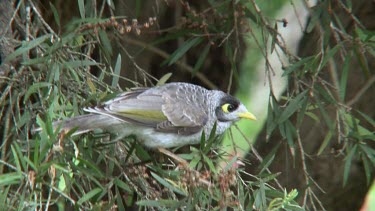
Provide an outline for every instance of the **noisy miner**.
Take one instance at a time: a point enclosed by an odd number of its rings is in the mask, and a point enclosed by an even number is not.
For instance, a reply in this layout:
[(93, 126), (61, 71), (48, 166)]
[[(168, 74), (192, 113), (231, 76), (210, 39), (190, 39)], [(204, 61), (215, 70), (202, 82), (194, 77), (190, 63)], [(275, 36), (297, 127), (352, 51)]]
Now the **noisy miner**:
[(54, 123), (54, 128), (59, 127), (63, 130), (77, 129), (73, 135), (76, 135), (99, 129), (114, 133), (123, 137), (135, 135), (142, 144), (149, 148), (168, 148), (199, 143), (203, 131), (207, 139), (216, 122), (216, 135), (222, 134), (235, 122), (243, 118), (256, 120), (256, 117), (248, 111), (240, 101), (234, 97), (218, 90), (208, 90), (200, 86), (187, 83), (167, 83), (167, 84), (150, 88), (134, 88), (121, 94), (113, 99), (106, 102), (100, 106), (85, 108), (84, 110), (90, 113)]

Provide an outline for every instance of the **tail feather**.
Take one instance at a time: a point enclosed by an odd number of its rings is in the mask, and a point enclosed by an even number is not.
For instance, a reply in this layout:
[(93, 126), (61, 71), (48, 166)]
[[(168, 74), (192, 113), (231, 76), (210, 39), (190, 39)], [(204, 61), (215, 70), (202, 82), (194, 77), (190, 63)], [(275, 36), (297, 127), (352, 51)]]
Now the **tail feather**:
[[(106, 115), (90, 114), (85, 114), (87, 115), (82, 115), (74, 117), (69, 119), (53, 122), (53, 126), (55, 130), (58, 127), (62, 128), (59, 130), (70, 130), (74, 128), (78, 128), (77, 129), (73, 134), (73, 135), (77, 135), (89, 132), (93, 130), (98, 129), (107, 130), (115, 125), (121, 124), (121, 121), (112, 117)], [(42, 130), (41, 128), (37, 128), (32, 131), (37, 132)]]

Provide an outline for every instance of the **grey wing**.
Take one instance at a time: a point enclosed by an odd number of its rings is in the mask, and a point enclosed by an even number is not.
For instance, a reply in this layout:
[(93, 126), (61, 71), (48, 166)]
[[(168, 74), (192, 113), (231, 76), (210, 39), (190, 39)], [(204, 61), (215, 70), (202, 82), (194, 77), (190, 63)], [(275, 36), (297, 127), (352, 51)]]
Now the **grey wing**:
[(122, 121), (144, 126), (151, 127), (156, 127), (157, 124), (168, 119), (163, 113), (161, 109), (163, 101), (162, 96), (140, 96), (149, 90), (149, 88), (135, 88), (128, 91), (107, 102), (101, 106), (86, 108), (85, 111), (98, 114), (107, 115)]
[(125, 93), (105, 103), (104, 106), (86, 109), (86, 111), (108, 115), (123, 121), (155, 128), (157, 131), (169, 133), (175, 133), (187, 135), (195, 133), (200, 131), (206, 123), (208, 119), (206, 109), (200, 104), (198, 99), (204, 99), (204, 90), (196, 90), (195, 86), (178, 83), (170, 83), (160, 87), (135, 89)]
[(206, 99), (207, 101), (206, 92), (207, 90), (197, 86), (189, 84), (183, 84), (180, 83), (176, 84), (170, 84), (165, 91), (163, 95), (163, 98), (165, 101), (162, 106), (162, 112), (166, 115), (168, 119), (173, 125), (183, 127), (203, 127), (207, 123), (208, 119), (208, 109), (206, 105)]

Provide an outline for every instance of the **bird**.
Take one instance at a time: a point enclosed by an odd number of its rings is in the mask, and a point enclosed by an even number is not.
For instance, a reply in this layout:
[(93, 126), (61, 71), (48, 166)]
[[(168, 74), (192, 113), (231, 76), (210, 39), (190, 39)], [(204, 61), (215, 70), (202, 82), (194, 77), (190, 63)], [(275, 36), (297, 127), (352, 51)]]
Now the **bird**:
[(68, 130), (75, 129), (73, 135), (77, 135), (89, 132), (98, 129), (114, 133), (122, 137), (134, 135), (141, 144), (148, 148), (167, 148), (178, 147), (186, 145), (192, 145), (200, 143), (202, 132), (207, 140), (216, 123), (215, 136), (221, 135), (234, 123), (244, 118), (252, 120), (256, 120), (255, 116), (247, 110), (245, 106), (236, 98), (220, 90), (209, 90), (200, 86), (188, 83), (178, 82), (174, 82), (149, 88), (143, 87), (136, 87), (122, 93), (98, 106), (89, 107), (82, 109), (89, 113), (68, 119), (54, 122), (53, 127), (62, 130)]

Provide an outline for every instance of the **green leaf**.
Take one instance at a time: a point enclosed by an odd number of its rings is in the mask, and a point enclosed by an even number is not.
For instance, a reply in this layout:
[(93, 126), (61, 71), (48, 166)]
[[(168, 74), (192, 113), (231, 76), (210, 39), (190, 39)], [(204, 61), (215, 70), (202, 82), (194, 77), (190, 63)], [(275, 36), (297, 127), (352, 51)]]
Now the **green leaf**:
[(354, 145), (350, 150), (348, 154), (345, 158), (344, 170), (343, 179), (343, 185), (344, 187), (347, 183), (350, 172), (351, 163), (352, 163), (354, 155), (357, 154), (358, 146), (359, 145)]
[(85, 18), (86, 17), (85, 14), (85, 9), (84, 0), (78, 0), (78, 5), (81, 18)]
[(285, 121), (297, 111), (301, 106), (307, 98), (305, 97), (308, 91), (307, 89), (296, 96), (294, 99), (290, 100), (290, 101), (285, 109), (281, 114), (279, 119), (278, 119), (277, 123), (280, 124)]
[(267, 169), (274, 159), (277, 151), (280, 146), (281, 143), (278, 143), (277, 145), (273, 147), (273, 148), (267, 156), (265, 157), (264, 158), (261, 164), (260, 164), (258, 168), (260, 169), (259, 175), (260, 174), (261, 174)]
[(158, 81), (156, 86), (164, 85), (169, 79), (172, 75), (172, 73), (168, 73), (166, 74), (159, 79), (159, 81)]
[(54, 5), (50, 2), (49, 2), (51, 10), (52, 10), (54, 17), (56, 23), (59, 28), (61, 27), (60, 22), (59, 14), (58, 14), (57, 10)]
[(133, 192), (129, 185), (125, 183), (121, 180), (117, 178), (114, 180), (114, 184), (124, 190), (129, 193)]
[(374, 128), (375, 126), (375, 120), (371, 118), (371, 117), (366, 114), (361, 112), (362, 111), (357, 111), (365, 120), (366, 118), (366, 121), (372, 125)]
[(312, 9), (312, 16), (310, 20), (307, 25), (306, 30), (307, 33), (309, 33), (313, 30), (315, 26), (318, 22), (319, 21), (323, 10), (322, 5), (323, 4), (318, 4), (310, 9)]
[(139, 158), (140, 159), (143, 161), (148, 161), (153, 160), (153, 159), (147, 151), (141, 146), (139, 145), (141, 144), (135, 143), (133, 144), (136, 150), (137, 155)]
[[(211, 149), (213, 144), (217, 139), (218, 137), (216, 135), (217, 123), (215, 122), (211, 131), (208, 139), (206, 140), (204, 140), (203, 149), (203, 151), (206, 155)], [(201, 141), (201, 145), (202, 147), (202, 143)], [(204, 132), (203, 130), (202, 134)]]
[(27, 168), (25, 157), (23, 155), (21, 149), (17, 143), (18, 142), (13, 142), (11, 146), (11, 151), (12, 149), (13, 156), (16, 162), (18, 172), (22, 172), (22, 170), (26, 170)]
[(266, 174), (265, 177), (263, 173), (262, 177), (262, 181), (266, 183), (267, 182), (269, 182), (273, 180), (281, 174), (281, 172), (277, 172), (279, 173), (271, 174)]
[(161, 37), (157, 39), (150, 44), (154, 46), (171, 40), (175, 40), (189, 34), (193, 32), (192, 30), (181, 29), (174, 33), (169, 33), (164, 36), (159, 36)]
[(3, 186), (8, 186), (14, 184), (20, 184), (23, 177), (21, 173), (17, 172), (14, 172), (10, 173), (0, 174), (0, 187)]
[(100, 188), (94, 188), (94, 189), (83, 195), (77, 202), (78, 205), (82, 205), (85, 202), (89, 200), (101, 192), (102, 192), (102, 189)]
[(168, 182), (167, 181), (156, 174), (152, 172), (151, 171), (151, 175), (161, 184), (165, 187), (169, 189), (174, 192), (184, 196), (186, 196), (186, 193), (185, 193)]
[(322, 68), (323, 70), (323, 68), (329, 60), (333, 58), (333, 57), (342, 46), (343, 45), (339, 44), (326, 52), (326, 55), (325, 53), (324, 57), (320, 66), (320, 69), (316, 70), (319, 72)]
[[(353, 130), (353, 132), (359, 136), (363, 137), (362, 138), (366, 136), (371, 137), (373, 134), (373, 132), (372, 132), (358, 123), (360, 123), (360, 120), (352, 115), (347, 113), (343, 113), (345, 114), (343, 115), (346, 121), (348, 126)], [(354, 135), (353, 133), (352, 135)]]
[[(323, 117), (324, 120), (326, 124), (332, 132), (334, 129), (332, 121), (327, 112), (323, 106), (319, 98), (317, 92), (314, 96), (315, 100), (320, 112)], [(313, 113), (307, 114), (309, 113), (305, 113), (308, 115), (312, 117), (314, 116), (310, 115)]]
[(283, 208), (283, 210), (285, 209), (286, 210), (290, 211), (288, 210), (295, 211), (304, 211), (306, 210), (298, 205), (288, 204), (283, 206), (284, 209)]
[(293, 139), (294, 136), (295, 138), (296, 131), (295, 127), (293, 125), (290, 120), (286, 120), (284, 123), (285, 127), (285, 133), (288, 145), (289, 145), (289, 147), (293, 148), (295, 147)]
[[(65, 67), (72, 68), (72, 69), (82, 67), (89, 66), (93, 66), (98, 65), (98, 63), (94, 61), (84, 60), (71, 60), (73, 61), (68, 61), (63, 63), (64, 68)], [(78, 81), (79, 83), (79, 80)]]
[(38, 91), (42, 88), (51, 86), (51, 84), (47, 82), (37, 82), (39, 83), (34, 83), (34, 84), (30, 86), (25, 95), (24, 102), (26, 105), (26, 102), (29, 98), (31, 94), (36, 93)]
[(362, 48), (358, 45), (354, 45), (354, 54), (356, 57), (359, 64), (366, 78), (370, 77), (371, 74), (369, 68), (368, 61), (366, 57), (363, 52)]
[(100, 29), (98, 33), (104, 52), (110, 57), (111, 57), (113, 53), (113, 51), (110, 40), (108, 37), (107, 33), (105, 31), (101, 30)]
[(112, 82), (111, 86), (114, 88), (116, 88), (118, 84), (121, 68), (121, 54), (119, 54), (117, 58), (116, 65), (115, 63), (114, 73), (112, 78)]
[(201, 37), (196, 37), (187, 41), (180, 47), (166, 60), (161, 64), (164, 65), (167, 61), (169, 66), (173, 64), (183, 56), (184, 56), (186, 52), (196, 45), (200, 43), (205, 39)]
[(10, 185), (8, 186), (2, 187), (2, 191), (0, 193), (0, 204), (2, 204), (3, 205), (2, 210), (3, 211), (8, 210), (12, 210), (9, 203), (9, 191), (11, 187)]
[[(83, 159), (79, 156), (77, 159), (78, 162), (76, 167), (80, 169), (81, 171), (84, 170), (84, 169), (80, 167), (83, 166), (85, 166), (85, 169), (88, 169), (90, 170), (90, 174), (92, 174), (96, 176), (94, 177), (101, 178), (105, 178), (105, 176), (102, 171), (98, 168), (98, 166), (92, 163), (87, 160)], [(81, 164), (82, 162), (82, 165)]]
[(281, 111), (280, 110), (277, 102), (276, 99), (272, 93), (271, 92), (269, 99), (268, 107), (267, 124), (266, 130), (267, 132), (267, 141), (269, 137), (275, 129), (277, 125), (276, 120), (280, 114)]
[(320, 118), (314, 113), (310, 112), (306, 112), (305, 114), (318, 123), (320, 123)]
[(318, 154), (317, 152), (318, 156), (321, 155), (321, 154), (328, 145), (332, 137), (332, 132), (330, 131), (328, 131), (320, 147), (319, 146)]
[(209, 45), (208, 43), (205, 48), (204, 48), (202, 52), (199, 56), (199, 57), (196, 63), (195, 62), (194, 70), (192, 74), (193, 74), (194, 77), (195, 75), (202, 66), (206, 60), (208, 54), (211, 47), (210, 43)]
[(36, 64), (46, 63), (49, 58), (50, 57), (45, 56), (47, 57), (38, 57), (31, 59), (26, 60), (22, 60), (21, 63), (23, 65), (28, 66)]
[(205, 162), (208, 166), (211, 172), (212, 172), (216, 175), (218, 173), (215, 166), (209, 157), (207, 157), (204, 153), (203, 156)]
[(308, 106), (309, 102), (308, 97), (307, 99), (303, 101), (301, 108), (297, 115), (297, 119), (296, 128), (299, 128), (301, 125), (303, 121), (304, 117), (306, 114), (306, 110)]
[(6, 57), (4, 63), (8, 62), (8, 61), (12, 60), (18, 56), (38, 46), (42, 43), (51, 38), (52, 35), (51, 34), (47, 34), (30, 41), (25, 41), (23, 42), (21, 47), (20, 47), (15, 51)]
[(366, 183), (369, 184), (370, 184), (371, 180), (371, 165), (367, 158), (368, 157), (362, 156), (361, 157), (363, 163), (366, 179)]
[(374, 149), (370, 146), (363, 144), (361, 144), (360, 147), (364, 154), (365, 155), (367, 156), (372, 163), (374, 163), (375, 166), (375, 149)]
[(139, 17), (142, 5), (141, 4), (142, 0), (136, 0), (135, 13), (135, 15), (138, 19)]
[(351, 62), (352, 55), (350, 54), (348, 54), (348, 55), (345, 59), (343, 66), (342, 73), (340, 81), (340, 86), (339, 95), (341, 100), (345, 102), (346, 90), (348, 78), (349, 69)]
[[(123, 198), (120, 192), (119, 191), (117, 185), (115, 188), (116, 194), (116, 198), (117, 206), (118, 210), (125, 210), (124, 204), (123, 202)], [(126, 198), (128, 197), (124, 197), (124, 199)]]
[(178, 205), (180, 202), (176, 200), (166, 200), (160, 199), (162, 200), (141, 200), (136, 203), (136, 204), (140, 206), (155, 207), (170, 207)]
[(337, 102), (332, 95), (332, 93), (328, 90), (318, 84), (315, 84), (314, 88), (316, 91), (316, 93), (319, 93), (324, 99), (324, 100), (330, 104), (336, 105), (337, 103)]

